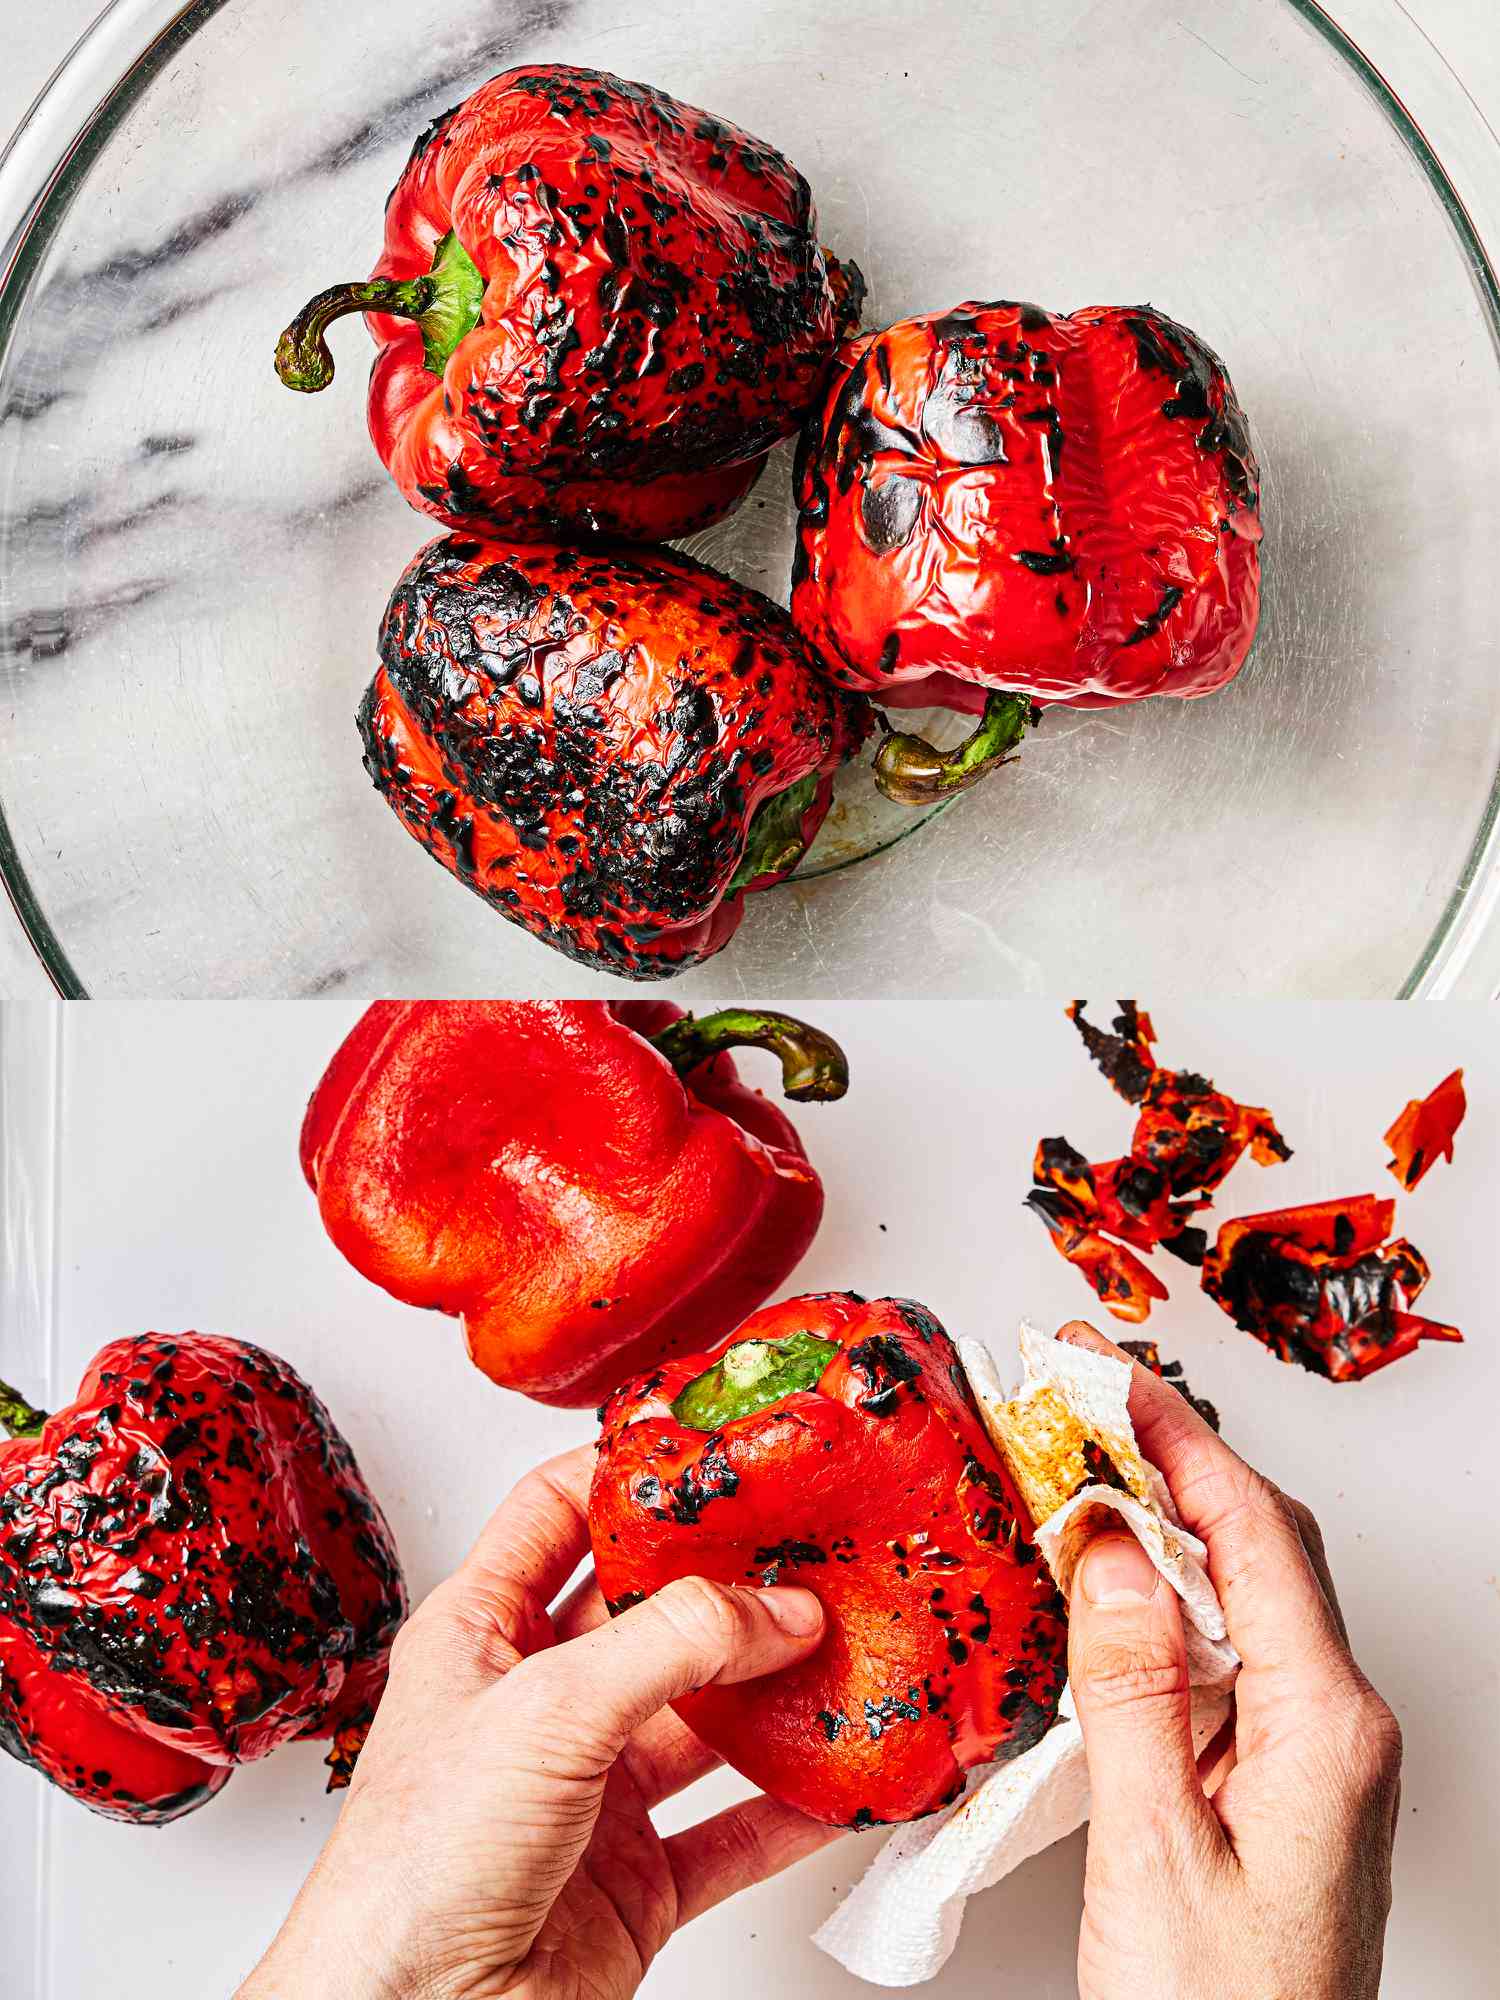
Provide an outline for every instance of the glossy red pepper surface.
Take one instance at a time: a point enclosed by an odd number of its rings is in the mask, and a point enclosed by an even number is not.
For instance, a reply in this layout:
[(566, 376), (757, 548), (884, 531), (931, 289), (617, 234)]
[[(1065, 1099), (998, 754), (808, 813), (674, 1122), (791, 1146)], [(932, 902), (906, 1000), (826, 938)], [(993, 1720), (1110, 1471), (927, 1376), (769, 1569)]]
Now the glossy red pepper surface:
[(783, 611), (759, 595), (667, 550), (602, 552), (450, 538), (428, 545), (403, 574), (381, 624), (381, 664), (358, 714), (367, 770), (409, 832), (491, 907), (579, 962), (638, 980), (665, 978), (720, 951), (740, 923), (743, 891), (766, 888), (791, 871), (828, 812), (834, 773), (870, 727), (865, 704), (830, 685), (808, 657)]
[(808, 1249), (823, 1212), (822, 1186), (782, 1110), (740, 1082), (732, 1057), (722, 1054), (679, 1075), (649, 1039), (683, 1016), (664, 1002), (376, 1002), (337, 1051), (309, 1104), (301, 1136), (301, 1163), (332, 1241), (363, 1274), (403, 1301), (460, 1315), (473, 1361), (494, 1380), (548, 1403), (593, 1407), (623, 1379), (667, 1355), (727, 1332), (783, 1280)]
[(377, 309), (366, 315), (378, 349), (369, 391), (369, 425), (377, 451), (410, 504), (452, 525), (538, 539), (583, 531), (647, 541), (679, 537), (722, 517), (743, 499), (773, 443), (792, 434), (816, 396), (840, 332), (857, 318), (862, 283), (821, 252), (808, 184), (779, 152), (733, 125), (651, 88), (599, 71), (549, 64), (515, 68), (487, 82), (423, 133), (389, 201), (376, 281), (451, 283), (455, 244), (469, 309), (446, 308), (435, 354), (432, 325)]
[(798, 455), (799, 536), (791, 604), (795, 622), (837, 679), (892, 706), (942, 704), (977, 712), (993, 688), (1087, 707), (1159, 694), (1204, 695), (1224, 685), (1245, 661), (1258, 618), (1259, 473), (1243, 417), (1220, 360), (1194, 335), (1149, 306), (1051, 314), (1029, 304), (971, 302), (847, 341)]
[(43, 1420), (37, 1411), (0, 1449), (0, 1744), (98, 1812), (147, 1824), (179, 1817), (223, 1787), (233, 1765), (258, 1758), (297, 1738), (359, 1734), (384, 1686), (390, 1646), (408, 1602), (387, 1524), (324, 1406), (285, 1361), (237, 1340), (191, 1333), (118, 1339), (95, 1356), (72, 1405)]
[(1337, 1382), (1360, 1379), (1414, 1351), (1422, 1340), (1461, 1341), (1458, 1330), (1408, 1311), (1431, 1275), (1424, 1257), (1406, 1240), (1390, 1241), (1394, 1220), (1394, 1201), (1365, 1195), (1240, 1218), (1224, 1223), (1203, 1264), (1202, 1287), (1242, 1329), (1250, 1332), (1277, 1356)]
[[(1027, 1510), (984, 1430), (950, 1341), (927, 1310), (909, 1301), (821, 1293), (762, 1310), (713, 1350), (676, 1360), (619, 1390), (606, 1405), (589, 1517), (599, 1585), (615, 1610), (688, 1573), (727, 1583), (796, 1583), (817, 1593), (829, 1618), (825, 1640), (804, 1664), (759, 1680), (701, 1690), (675, 1705), (701, 1739), (761, 1788), (826, 1822), (859, 1826), (921, 1817), (956, 1796), (971, 1765), (1028, 1749), (1051, 1725), (1065, 1672), (1065, 1608), (1034, 1545)], [(811, 1333), (837, 1349), (815, 1384), (706, 1432), (677, 1420), (672, 1404), (732, 1346)]]

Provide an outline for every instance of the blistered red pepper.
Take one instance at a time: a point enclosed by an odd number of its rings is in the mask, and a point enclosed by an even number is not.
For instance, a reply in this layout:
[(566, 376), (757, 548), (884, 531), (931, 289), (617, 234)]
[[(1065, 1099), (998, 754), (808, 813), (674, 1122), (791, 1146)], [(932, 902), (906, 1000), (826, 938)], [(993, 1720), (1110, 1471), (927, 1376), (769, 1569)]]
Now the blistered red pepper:
[(1234, 1219), (1224, 1224), (1203, 1265), (1202, 1288), (1243, 1329), (1251, 1333), (1277, 1356), (1339, 1383), (1362, 1378), (1412, 1352), (1421, 1340), (1461, 1341), (1457, 1329), (1412, 1314), (1408, 1309), (1429, 1281), (1429, 1268), (1419, 1252), (1404, 1239), (1391, 1241), (1395, 1202), (1367, 1195)]
[(971, 302), (847, 340), (800, 450), (793, 617), (835, 678), (890, 705), (945, 705), (986, 716), (963, 750), (942, 756), (910, 736), (885, 745), (878, 771), (892, 797), (926, 800), (971, 782), (1020, 740), (1033, 700), (1093, 707), (1160, 694), (1199, 696), (1223, 686), (1243, 665), (1256, 629), (1259, 600), (1259, 472), (1246, 425), (1221, 361), (1197, 336), (1149, 306), (1051, 314), (1032, 304)]
[(732, 125), (654, 89), (596, 70), (539, 63), (498, 75), (423, 132), (387, 204), (384, 249), (369, 282), (334, 286), (311, 302), (281, 337), (276, 368), (290, 388), (321, 390), (334, 373), (325, 330), (342, 313), (363, 311), (378, 350), (369, 390), (369, 425), (377, 451), (410, 504), (452, 525), (534, 540), (587, 532), (645, 540), (678, 538), (731, 512), (754, 482), (772, 444), (793, 434), (816, 395), (840, 332), (857, 321), (863, 281), (820, 250), (808, 184), (780, 153)]
[(337, 1051), (309, 1103), (301, 1137), (301, 1163), (331, 1239), (358, 1270), (404, 1302), (460, 1315), (473, 1361), (495, 1381), (549, 1403), (590, 1407), (633, 1372), (728, 1332), (788, 1275), (809, 1247), (822, 1215), (822, 1186), (784, 1112), (739, 1080), (730, 1048), (764, 1046), (782, 1059), (784, 1094), (801, 1102), (838, 1097), (848, 1085), (844, 1056), (828, 1037), (784, 1015), (734, 1008), (697, 1020), (662, 1002), (376, 1002)]
[(796, 865), (829, 810), (834, 772), (862, 741), (870, 723), (863, 702), (829, 685), (806, 654), (783, 611), (758, 594), (667, 550), (598, 552), (450, 538), (431, 543), (411, 564), (393, 593), (380, 630), (380, 665), (358, 714), (367, 770), (403, 824), (448, 870), (501, 914), (580, 963), (638, 980), (665, 978), (720, 951), (740, 925), (744, 894), (779, 883)]
[(301, 1737), (335, 1738), (334, 1783), (344, 1782), (386, 1679), (389, 1650), (408, 1603), (393, 1540), (345, 1441), (308, 1385), (280, 1358), (236, 1340), (190, 1333), (118, 1339), (95, 1356), (71, 1405), (49, 1417), (0, 1384), (0, 1564), (0, 1745), (98, 1813), (137, 1823), (164, 1823), (196, 1808), (224, 1786), (233, 1768)]
[(1467, 1107), (1461, 1067), (1444, 1078), (1424, 1100), (1411, 1100), (1383, 1137), (1394, 1155), (1387, 1167), (1408, 1191), (1414, 1189), (1439, 1158), (1452, 1162), (1455, 1134), (1465, 1115)]
[(615, 1611), (690, 1573), (730, 1584), (795, 1582), (820, 1596), (829, 1625), (820, 1647), (801, 1665), (758, 1680), (700, 1690), (674, 1705), (696, 1735), (764, 1790), (825, 1822), (858, 1826), (917, 1818), (956, 1797), (971, 1766), (1029, 1749), (1052, 1724), (1065, 1672), (1065, 1608), (1032, 1541), (1029, 1514), (980, 1419), (952, 1344), (929, 1311), (909, 1301), (836, 1293), (792, 1299), (758, 1313), (708, 1351), (679, 1358), (618, 1390), (605, 1406), (589, 1521), (600, 1588)]

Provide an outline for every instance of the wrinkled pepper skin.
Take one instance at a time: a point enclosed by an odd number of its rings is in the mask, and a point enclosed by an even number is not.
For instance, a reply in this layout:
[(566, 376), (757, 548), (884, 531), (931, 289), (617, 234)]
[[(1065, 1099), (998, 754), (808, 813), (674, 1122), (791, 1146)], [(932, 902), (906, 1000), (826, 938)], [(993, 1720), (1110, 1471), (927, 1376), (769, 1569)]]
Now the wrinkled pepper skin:
[(1459, 1330), (1408, 1311), (1429, 1280), (1429, 1267), (1419, 1251), (1405, 1239), (1392, 1240), (1394, 1201), (1365, 1195), (1239, 1218), (1224, 1223), (1203, 1264), (1202, 1288), (1241, 1329), (1249, 1332), (1282, 1361), (1294, 1363), (1337, 1383), (1359, 1380), (1409, 1354), (1424, 1340), (1460, 1342)]
[(492, 1380), (546, 1403), (591, 1408), (629, 1375), (729, 1330), (776, 1288), (806, 1253), (822, 1217), (823, 1187), (781, 1109), (741, 1083), (732, 1057), (721, 1053), (680, 1076), (648, 1038), (684, 1017), (665, 1002), (376, 1002), (338, 1050), (310, 1100), (301, 1135), (301, 1162), (331, 1240), (362, 1275), (403, 1301), (460, 1316), (472, 1360)]
[(451, 538), (432, 543), (411, 563), (392, 596), (380, 630), (380, 666), (358, 713), (367, 771), (400, 820), (442, 865), (501, 914), (579, 963), (637, 981), (667, 978), (721, 950), (741, 922), (743, 893), (771, 886), (792, 870), (828, 812), (834, 773), (870, 728), (865, 704), (828, 685), (805, 652), (784, 613), (760, 595), (668, 551), (601, 552)]
[(732, 125), (640, 83), (568, 65), (529, 65), (495, 77), (422, 134), (390, 199), (374, 285), (402, 286), (443, 272), (438, 249), (456, 238), (471, 306), (436, 330), (419, 319), (372, 309), (366, 320), (378, 348), (369, 390), (369, 426), (376, 450), (409, 504), (453, 526), (539, 540), (588, 534), (651, 541), (681, 537), (730, 513), (756, 480), (770, 446), (793, 433), (816, 397), (840, 333), (856, 321), (863, 282), (821, 252), (808, 184), (780, 153)]
[(32, 1410), (0, 1446), (0, 1745), (100, 1814), (136, 1823), (163, 1823), (197, 1807), (223, 1787), (233, 1768), (301, 1737), (361, 1736), (385, 1683), (390, 1647), (408, 1604), (392, 1536), (341, 1435), (309, 1386), (278, 1357), (233, 1339), (189, 1333), (117, 1339), (94, 1357), (72, 1405), (48, 1418)]
[[(817, 1593), (829, 1619), (824, 1641), (803, 1664), (752, 1682), (699, 1690), (674, 1705), (697, 1735), (764, 1791), (827, 1823), (861, 1826), (920, 1818), (957, 1796), (972, 1765), (1024, 1752), (1051, 1726), (1065, 1673), (1065, 1608), (1034, 1545), (1030, 1518), (976, 1411), (953, 1346), (929, 1311), (909, 1301), (820, 1293), (763, 1309), (713, 1350), (680, 1359), (621, 1388), (605, 1406), (589, 1518), (598, 1580), (613, 1611), (691, 1573), (729, 1584), (796, 1583)], [(830, 1343), (830, 1359), (816, 1383), (706, 1432), (675, 1417), (672, 1405), (732, 1348), (811, 1335)]]
[(1197, 337), (1149, 306), (1051, 314), (1031, 304), (970, 302), (850, 339), (841, 347), (825, 398), (803, 435), (797, 479), (799, 526), (791, 605), (794, 621), (836, 679), (893, 706), (943, 705), (976, 713), (996, 688), (1079, 706), (1113, 705), (1157, 694), (1202, 696), (1224, 685), (1243, 665), (1256, 629), (1259, 598), (1259, 475), (1246, 424), (1221, 362)]
[(1462, 1067), (1451, 1072), (1422, 1100), (1410, 1100), (1383, 1137), (1394, 1154), (1387, 1167), (1407, 1191), (1413, 1190), (1440, 1159), (1452, 1161), (1456, 1134), (1467, 1112)]

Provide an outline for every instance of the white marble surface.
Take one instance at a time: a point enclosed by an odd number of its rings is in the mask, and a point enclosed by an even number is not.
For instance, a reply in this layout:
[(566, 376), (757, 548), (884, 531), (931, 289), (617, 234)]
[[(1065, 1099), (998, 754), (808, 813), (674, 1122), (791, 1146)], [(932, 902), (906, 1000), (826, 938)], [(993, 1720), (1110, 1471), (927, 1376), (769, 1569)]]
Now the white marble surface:
[[(1500, 390), (1488, 334), (1446, 221), (1392, 131), (1349, 73), (1275, 0), (925, 7), (920, 34), (888, 0), (867, 0), (848, 17), (779, 0), (519, 0), (456, 13), (436, 0), (362, 10), (358, 42), (330, 40), (326, 16), (283, 0), (237, 0), (191, 42), (106, 151), (50, 254), (14, 363), (22, 414), (0, 425), (0, 525), (11, 637), (0, 663), (4, 805), (48, 911), (89, 991), (116, 994), (613, 989), (500, 923), (407, 840), (368, 788), (351, 726), (377, 608), (425, 527), (394, 496), (361, 435), (358, 329), (346, 328), (344, 377), (325, 398), (292, 402), (265, 366), (270, 339), (291, 304), (368, 252), (376, 213), (414, 124), (523, 50), (633, 68), (767, 131), (798, 158), (816, 187), (826, 233), (868, 264), (878, 317), (1001, 286), (1062, 304), (1148, 294), (1225, 348), (1267, 464), (1267, 611), (1258, 651), (1236, 685), (1210, 702), (1052, 715), (1013, 772), (899, 849), (838, 878), (758, 897), (729, 953), (678, 990), (975, 993), (1196, 979), (1267, 992), (1392, 993), (1412, 971), (1460, 876), (1500, 752), (1491, 580)], [(1398, 0), (1342, 0), (1339, 10), (1500, 219), (1495, 144), (1442, 61), (1473, 65), (1479, 102), (1495, 81), (1484, 6), (1433, 12), (1431, 43)], [(784, 469), (712, 545), (718, 560), (776, 593), (786, 570)], [(9, 89), (65, 16), (26, 17)]]
[[(1500, 1791), (1500, 1599), (1495, 1580), (1500, 1344), (1495, 1340), (1494, 1189), (1500, 1182), (1500, 1061), (1493, 1016), (1462, 1008), (1186, 1006), (1154, 1005), (1164, 1059), (1200, 1068), (1277, 1115), (1296, 1157), (1280, 1168), (1237, 1165), (1217, 1204), (1220, 1216), (1358, 1191), (1394, 1192), (1379, 1135), (1404, 1101), (1464, 1062), (1472, 1106), (1452, 1165), (1439, 1165), (1397, 1214), (1435, 1271), (1423, 1307), (1467, 1331), (1464, 1346), (1428, 1346), (1364, 1383), (1337, 1388), (1275, 1361), (1196, 1292), (1184, 1268), (1160, 1259), (1172, 1295), (1147, 1328), (1221, 1410), (1226, 1436), (1318, 1512), (1358, 1653), (1401, 1717), (1408, 1755), (1385, 2000), (1492, 2000), (1500, 1940), (1500, 1833), (1493, 1804)], [(399, 1305), (360, 1279), (328, 1245), (296, 1165), (303, 1099), (354, 1013), (342, 1002), (277, 1008), (68, 1008), (61, 1024), (0, 1019), (13, 1043), (3, 1073), (34, 1100), (7, 1102), (12, 1263), (0, 1284), (0, 1373), (60, 1399), (104, 1340), (148, 1327), (228, 1330), (287, 1354), (328, 1400), (388, 1512), (418, 1593), (458, 1560), (483, 1516), (528, 1462), (591, 1434), (587, 1414), (546, 1411), (488, 1386), (467, 1364), (454, 1327)], [(825, 1228), (787, 1290), (845, 1287), (920, 1297), (955, 1331), (1007, 1343), (1019, 1314), (1053, 1325), (1094, 1303), (1021, 1204), (1036, 1136), (1061, 1131), (1094, 1158), (1117, 1152), (1130, 1118), (1085, 1061), (1056, 1005), (927, 1009), (892, 1003), (817, 1009), (849, 1051), (854, 1083), (844, 1103), (796, 1113), (829, 1190)], [(148, 1833), (99, 1821), (0, 1757), (0, 1920), (7, 2000), (223, 2000), (278, 1918), (331, 1820), (316, 1746), (307, 1744), (239, 1772), (219, 1800), (176, 1826)], [(807, 1938), (881, 1838), (851, 1840), (689, 1929), (659, 1960), (645, 1987), (650, 2000), (714, 1994), (853, 2000), (865, 1989), (813, 1949)], [(1069, 2000), (1084, 1841), (1072, 1838), (971, 1903), (962, 1944), (935, 1992), (950, 2000)], [(712, 1809), (734, 1789), (725, 1778), (673, 1810)]]

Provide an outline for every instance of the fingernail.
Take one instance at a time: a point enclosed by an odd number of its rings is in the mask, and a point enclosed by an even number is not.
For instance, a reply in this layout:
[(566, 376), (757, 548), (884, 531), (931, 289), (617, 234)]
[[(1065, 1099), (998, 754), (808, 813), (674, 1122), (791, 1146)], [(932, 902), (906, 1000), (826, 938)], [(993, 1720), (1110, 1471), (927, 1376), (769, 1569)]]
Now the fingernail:
[(820, 1601), (812, 1592), (803, 1588), (763, 1588), (754, 1592), (775, 1624), (791, 1636), (806, 1636), (818, 1630), (823, 1622), (823, 1611)]
[(1159, 1585), (1159, 1573), (1138, 1541), (1132, 1535), (1108, 1534), (1094, 1541), (1085, 1551), (1074, 1577), (1074, 1590), (1081, 1590), (1088, 1603), (1096, 1607), (1140, 1605), (1148, 1601)]

